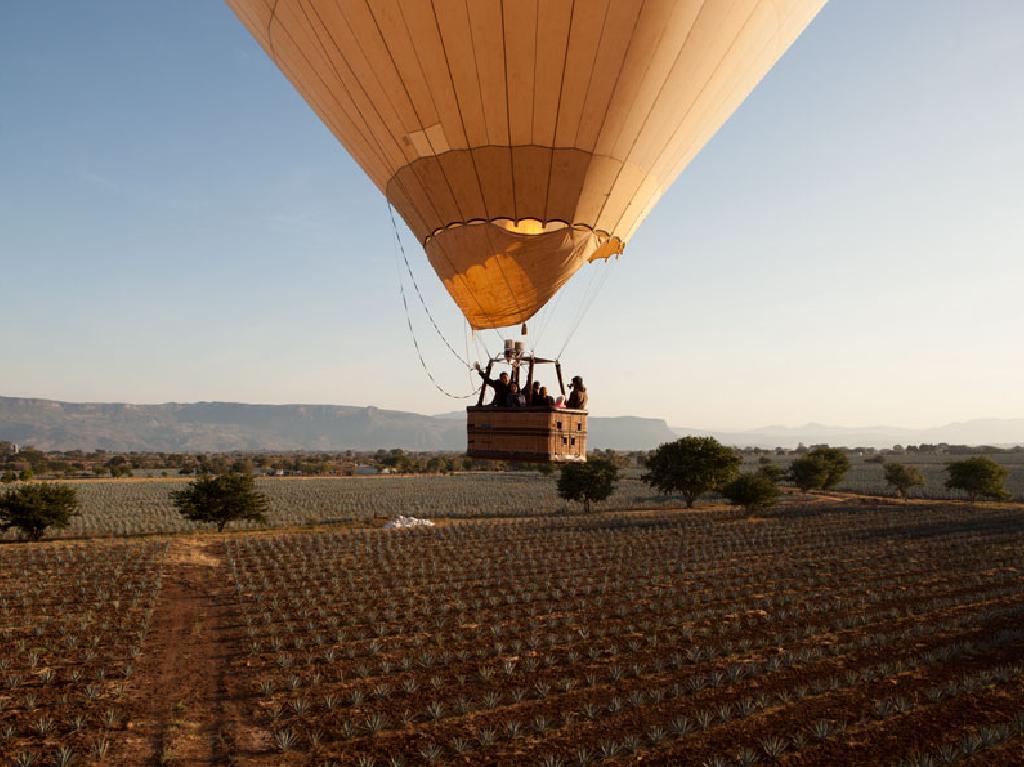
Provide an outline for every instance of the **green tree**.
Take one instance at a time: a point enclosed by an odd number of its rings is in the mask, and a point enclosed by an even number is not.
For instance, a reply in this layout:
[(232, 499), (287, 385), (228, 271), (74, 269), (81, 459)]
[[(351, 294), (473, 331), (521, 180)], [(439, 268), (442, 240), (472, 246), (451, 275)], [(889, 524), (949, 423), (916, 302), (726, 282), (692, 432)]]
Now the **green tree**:
[(712, 437), (701, 437), (690, 436), (659, 446), (646, 461), (647, 471), (641, 479), (665, 494), (679, 493), (685, 498), (687, 508), (692, 508), (696, 498), (705, 493), (718, 489), (732, 479), (738, 471), (740, 457), (731, 449), (722, 445)]
[(255, 464), (252, 457), (247, 456), (233, 460), (230, 466), (230, 471), (234, 473), (249, 474), (253, 474), (255, 470)]
[(8, 470), (3, 472), (0, 476), (0, 482), (7, 483), (11, 483), (17, 480), (17, 475), (13, 470)]
[(612, 461), (605, 458), (593, 458), (585, 463), (568, 463), (563, 465), (557, 485), (559, 496), (568, 501), (582, 502), (584, 513), (590, 512), (590, 502), (600, 502), (606, 500), (614, 491), (618, 477), (618, 469)]
[(978, 456), (961, 461), (948, 464), (946, 470), (949, 477), (945, 483), (946, 488), (965, 492), (973, 503), (980, 497), (1000, 500), (1009, 497), (1004, 485), (1008, 475), (1007, 469), (989, 458), (982, 456)]
[(912, 488), (924, 486), (925, 482), (923, 475), (917, 467), (896, 463), (884, 464), (884, 476), (886, 481), (902, 499), (906, 500), (909, 492)]
[(843, 450), (826, 446), (813, 448), (808, 455), (824, 462), (827, 469), (827, 476), (821, 489), (828, 490), (832, 489), (840, 483), (850, 468), (850, 460)]
[(71, 518), (77, 515), (78, 501), (76, 490), (72, 486), (49, 483), (37, 483), (7, 490), (0, 498), (0, 527), (5, 531), (14, 528), (18, 529), (23, 536), (34, 541), (42, 538), (48, 528), (53, 527), (62, 529), (68, 527)]
[(215, 523), (218, 531), (222, 531), (229, 522), (239, 520), (264, 522), (268, 504), (265, 494), (256, 490), (254, 476), (245, 474), (225, 474), (214, 476), (203, 474), (188, 485), (187, 489), (170, 492), (172, 502), (181, 515), (190, 521)]
[(759, 472), (741, 474), (722, 488), (721, 493), (731, 504), (742, 506), (748, 515), (758, 511), (770, 508), (777, 502), (780, 492), (774, 479), (763, 472)]
[(779, 465), (770, 461), (767, 463), (762, 463), (757, 470), (758, 475), (765, 477), (774, 483), (781, 481), (784, 477), (785, 473)]
[(812, 449), (801, 457), (794, 460), (790, 465), (789, 478), (802, 490), (806, 491), (816, 489), (828, 490), (837, 486), (851, 466), (849, 459), (842, 450), (825, 446), (820, 446)]
[(30, 468), (26, 468), (19, 473), (19, 480), (25, 482), (31, 481), (34, 477), (34, 471)]

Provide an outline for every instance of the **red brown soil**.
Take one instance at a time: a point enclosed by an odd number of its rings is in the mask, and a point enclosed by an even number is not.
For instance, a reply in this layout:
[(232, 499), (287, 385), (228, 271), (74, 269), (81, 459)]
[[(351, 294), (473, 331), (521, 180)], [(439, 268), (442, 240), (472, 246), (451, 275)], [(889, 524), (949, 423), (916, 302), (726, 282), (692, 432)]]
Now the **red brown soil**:
[(132, 710), (138, 712), (126, 725), (124, 737), (115, 739), (114, 762), (123, 765), (210, 765), (227, 763), (225, 712), (225, 672), (228, 666), (225, 631), (229, 621), (223, 562), (213, 553), (215, 545), (192, 539), (178, 539), (171, 546), (161, 594), (156, 606), (153, 623), (132, 683)]
[[(127, 710), (133, 712), (122, 731), (112, 733), (113, 751), (107, 762), (119, 765), (279, 765), (303, 763), (314, 757), (306, 753), (277, 754), (270, 743), (269, 723), (253, 716), (253, 679), (244, 678), (243, 628), (220, 542), (212, 537), (173, 538), (151, 628), (129, 687)], [(892, 693), (909, 694), (954, 678), (974, 667), (989, 668), (998, 663), (1024, 662), (1024, 645), (1012, 642), (1008, 648), (973, 663), (960, 659), (928, 669), (913, 669), (880, 681), (817, 694), (782, 709), (771, 708), (654, 748), (643, 746), (637, 754), (609, 759), (608, 764), (699, 764), (711, 755), (732, 753), (740, 744), (755, 749), (763, 735), (789, 735), (820, 719), (846, 719), (851, 727), (844, 737), (808, 747), (803, 755), (787, 754), (779, 761), (790, 766), (884, 764), (916, 743), (924, 752), (946, 734), (984, 723), (1006, 723), (1024, 694), (1018, 682), (931, 705), (921, 700), (910, 713), (875, 722), (871, 703)], [(591, 724), (578, 721), (559, 735), (559, 709), (572, 697), (579, 706), (586, 697), (606, 704), (608, 685), (568, 695), (553, 706), (530, 700), (459, 718), (432, 731), (428, 740), (444, 744), (452, 736), (471, 737), (480, 726), (498, 727), (511, 716), (526, 725), (537, 714), (548, 716), (554, 727), (544, 739), (525, 735), (515, 759), (538, 765), (546, 753), (560, 753), (571, 763), (575, 739), (581, 735), (589, 746), (624, 731), (642, 732), (652, 722), (668, 727), (672, 710), (690, 713), (693, 703), (708, 707), (719, 701), (736, 701), (749, 685), (743, 680), (737, 685), (688, 696), (686, 705), (663, 705), (662, 710), (607, 716)], [(969, 637), (971, 630), (922, 637), (914, 647), (850, 649), (837, 658), (827, 657), (759, 678), (752, 687), (767, 692), (894, 657), (903, 657)], [(348, 744), (357, 753), (373, 755), (381, 766), (388, 755), (425, 740), (423, 721)], [(987, 600), (966, 607), (926, 609), (921, 615), (887, 618), (846, 630), (851, 636), (907, 621), (934, 621), (949, 613), (981, 609)], [(1024, 763), (1019, 738), (963, 763), (967, 764), (1018, 765)], [(404, 697), (396, 688), (393, 704), (420, 712), (435, 695), (422, 686), (417, 694)], [(508, 754), (496, 761), (477, 750), (459, 759), (447, 750), (441, 764), (508, 764)], [(459, 692), (475, 699), (492, 687), (473, 683), (474, 659), (464, 664), (469, 681)], [(321, 714), (329, 750), (337, 757), (336, 718)], [(621, 696), (659, 681), (649, 676), (639, 681), (624, 679), (614, 692)], [(937, 579), (935, 593), (947, 596), (960, 592), (956, 584)], [(722, 667), (735, 656), (695, 664), (694, 671)], [(1024, 596), (1024, 589), (990, 604), (1019, 603)], [(632, 657), (649, 663), (660, 651), (640, 651)], [(916, 601), (894, 593), (893, 602), (905, 606)], [(1010, 627), (994, 619), (985, 629)], [(857, 586), (875, 585), (866, 573)], [(758, 631), (749, 629), (751, 639), (758, 640)], [(770, 626), (773, 633), (789, 623)], [(810, 636), (807, 646), (822, 639)]]

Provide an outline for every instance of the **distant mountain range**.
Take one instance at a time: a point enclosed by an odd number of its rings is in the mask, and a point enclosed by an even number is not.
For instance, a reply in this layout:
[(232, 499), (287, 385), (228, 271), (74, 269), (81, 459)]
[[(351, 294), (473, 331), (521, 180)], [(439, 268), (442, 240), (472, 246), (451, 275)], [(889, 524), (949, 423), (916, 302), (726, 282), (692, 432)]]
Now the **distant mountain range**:
[[(465, 450), (465, 416), (464, 412), (433, 416), (368, 407), (324, 405), (260, 405), (220, 402), (181, 404), (139, 405), (116, 403), (71, 403), (32, 398), (0, 397), (0, 439), (45, 450), (80, 450), (193, 452), (281, 450), (368, 450), (398, 448), (410, 450)], [(663, 420), (627, 417), (590, 418), (590, 446), (628, 450), (645, 449), (676, 438)]]
[[(465, 448), (465, 414), (460, 411), (433, 416), (368, 407), (325, 405), (259, 405), (223, 402), (177, 403), (142, 405), (115, 403), (71, 403), (35, 398), (0, 397), (0, 439), (47, 450), (170, 451), (367, 450), (386, 448), (459, 451)], [(795, 447), (800, 443), (887, 447), (897, 444), (940, 443), (979, 445), (1024, 445), (1024, 419), (975, 420), (928, 429), (905, 429), (886, 426), (855, 428), (809, 424), (799, 427), (771, 426), (746, 431), (669, 428), (664, 420), (629, 416), (611, 417), (591, 416), (589, 446), (602, 449), (645, 450), (684, 435), (711, 435), (732, 446)]]
[(825, 443), (838, 446), (887, 448), (897, 444), (934, 444), (943, 443), (965, 445), (1010, 446), (1024, 444), (1024, 418), (1014, 419), (981, 419), (952, 423), (938, 427), (915, 429), (885, 426), (865, 427), (842, 427), (811, 423), (797, 427), (775, 425), (749, 430), (714, 430), (674, 427), (673, 431), (681, 436), (690, 435), (712, 435), (725, 444), (741, 447), (750, 446), (766, 448), (776, 447), (793, 448), (801, 443), (808, 445)]

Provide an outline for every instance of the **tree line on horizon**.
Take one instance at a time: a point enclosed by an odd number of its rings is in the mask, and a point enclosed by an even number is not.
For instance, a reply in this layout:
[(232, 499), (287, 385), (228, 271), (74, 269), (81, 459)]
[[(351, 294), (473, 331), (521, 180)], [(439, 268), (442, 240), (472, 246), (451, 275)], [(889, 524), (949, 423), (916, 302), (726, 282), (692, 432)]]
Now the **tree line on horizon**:
[[(218, 453), (156, 452), (94, 450), (43, 451), (30, 446), (15, 447), (12, 442), (0, 440), (0, 481), (10, 482), (37, 478), (66, 479), (113, 478), (130, 477), (140, 472), (158, 476), (198, 476), (204, 473), (251, 473), (264, 476), (350, 476), (367, 469), (383, 472), (432, 474), (462, 471), (513, 471), (532, 470), (551, 473), (551, 465), (469, 459), (463, 452), (391, 449), (327, 451), (231, 451)], [(882, 449), (867, 447), (836, 448), (877, 463), (898, 455), (972, 455), (983, 452), (990, 455), (1024, 454), (1024, 446), (1008, 448), (923, 443)], [(592, 454), (609, 458), (621, 469), (643, 469), (652, 450), (594, 450)], [(790, 456), (798, 458), (823, 445), (800, 445), (793, 449), (747, 447), (734, 449), (743, 456)]]
[[(785, 471), (764, 455), (755, 471), (741, 472), (742, 454), (711, 437), (688, 436), (662, 445), (645, 457), (641, 480), (665, 495), (678, 495), (689, 509), (703, 495), (715, 492), (750, 515), (773, 508), (782, 493), (779, 483), (786, 482), (805, 492), (834, 490), (852, 466), (845, 450), (819, 445), (799, 455)], [(268, 503), (266, 495), (257, 489), (253, 473), (230, 466), (219, 472), (205, 470), (183, 489), (170, 491), (172, 502), (181, 515), (190, 521), (213, 524), (220, 532), (231, 522), (240, 520), (264, 522)], [(55, 482), (24, 481), (0, 494), (0, 531), (16, 530), (25, 540), (39, 540), (49, 528), (64, 529), (78, 512), (77, 490), (72, 486)], [(558, 494), (567, 501), (581, 503), (585, 514), (593, 505), (609, 498), (616, 486), (620, 467), (612, 454), (594, 456), (585, 463), (563, 465), (557, 483)], [(972, 504), (979, 499), (1008, 500), (1005, 484), (1009, 470), (984, 455), (947, 463), (945, 488), (965, 493)], [(886, 482), (905, 501), (913, 489), (925, 485), (924, 477), (916, 466), (883, 462)]]
[[(758, 469), (751, 472), (740, 472), (741, 456), (737, 451), (722, 444), (713, 437), (688, 436), (662, 445), (646, 459), (646, 470), (641, 479), (666, 495), (680, 495), (689, 509), (702, 495), (717, 492), (732, 504), (742, 507), (749, 514), (768, 509), (775, 505), (781, 494), (779, 483), (785, 481), (805, 492), (834, 490), (850, 469), (850, 460), (845, 450), (824, 445), (812, 448), (793, 461), (786, 472), (765, 456), (760, 459)], [(996, 500), (1009, 500), (1005, 485), (1009, 475), (1007, 468), (984, 456), (974, 456), (968, 459), (947, 463), (945, 488), (965, 493), (972, 504), (981, 498)], [(606, 500), (614, 489), (614, 465), (605, 459), (592, 459), (586, 464), (570, 464), (563, 467), (559, 485), (560, 495), (567, 500), (583, 502), (585, 512), (591, 502)], [(899, 463), (883, 462), (886, 482), (901, 499), (906, 500), (914, 488), (924, 486), (925, 480), (919, 468)]]

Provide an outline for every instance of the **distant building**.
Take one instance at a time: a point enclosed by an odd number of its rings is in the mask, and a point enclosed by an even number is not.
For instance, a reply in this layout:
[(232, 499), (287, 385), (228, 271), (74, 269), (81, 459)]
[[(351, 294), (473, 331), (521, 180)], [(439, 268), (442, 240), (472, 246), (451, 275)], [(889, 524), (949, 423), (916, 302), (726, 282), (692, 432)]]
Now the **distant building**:
[(354, 470), (354, 474), (359, 475), (374, 475), (378, 473), (377, 468), (373, 466), (360, 464), (356, 466)]

